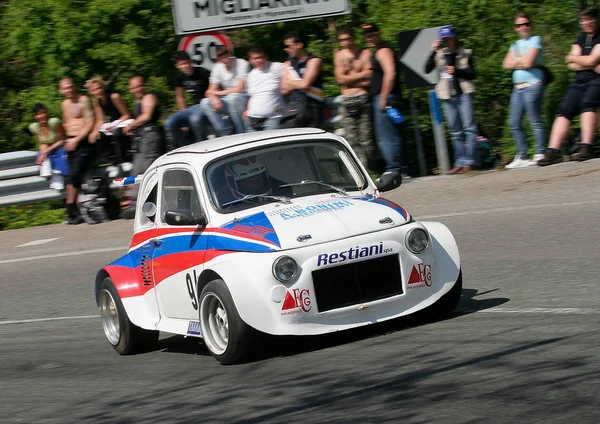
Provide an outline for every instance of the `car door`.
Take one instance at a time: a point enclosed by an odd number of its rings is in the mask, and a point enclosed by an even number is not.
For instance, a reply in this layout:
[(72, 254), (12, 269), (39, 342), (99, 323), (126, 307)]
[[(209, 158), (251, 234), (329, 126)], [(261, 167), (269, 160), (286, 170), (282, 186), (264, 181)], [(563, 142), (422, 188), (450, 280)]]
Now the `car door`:
[(199, 297), (197, 290), (197, 283), (204, 266), (207, 240), (203, 233), (204, 227), (196, 225), (168, 225), (165, 219), (166, 212), (176, 210), (191, 213), (194, 217), (206, 216), (196, 174), (190, 167), (182, 165), (176, 165), (162, 169), (160, 177), (159, 200), (157, 222), (159, 238), (153, 254), (153, 272), (159, 305), (162, 315), (169, 318), (188, 319), (198, 319)]

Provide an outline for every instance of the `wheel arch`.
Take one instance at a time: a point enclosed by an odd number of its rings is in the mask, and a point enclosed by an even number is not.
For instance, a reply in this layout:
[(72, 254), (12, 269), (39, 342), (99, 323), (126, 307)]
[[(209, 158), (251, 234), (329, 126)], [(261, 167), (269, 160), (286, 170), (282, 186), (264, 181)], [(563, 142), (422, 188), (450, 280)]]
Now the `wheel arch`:
[(201, 274), (197, 286), (197, 292), (199, 297), (202, 291), (206, 286), (208, 284), (212, 281), (217, 280), (222, 280), (225, 282), (224, 278), (218, 273), (212, 269), (205, 269)]
[(96, 305), (99, 306), (99, 298), (100, 286), (104, 280), (105, 279), (110, 276), (107, 270), (103, 268), (101, 269), (100, 269), (96, 275), (95, 282), (95, 295)]

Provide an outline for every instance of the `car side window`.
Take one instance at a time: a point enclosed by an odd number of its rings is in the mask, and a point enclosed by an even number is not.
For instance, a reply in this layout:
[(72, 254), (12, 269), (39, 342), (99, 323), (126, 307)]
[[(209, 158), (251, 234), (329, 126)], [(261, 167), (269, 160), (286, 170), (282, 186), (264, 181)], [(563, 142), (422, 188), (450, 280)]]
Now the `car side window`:
[(164, 223), (164, 217), (166, 212), (172, 210), (183, 210), (188, 211), (193, 215), (197, 217), (202, 216), (202, 210), (199, 199), (199, 193), (197, 189), (192, 175), (188, 170), (178, 169), (164, 171), (162, 185), (161, 207), (160, 212)]

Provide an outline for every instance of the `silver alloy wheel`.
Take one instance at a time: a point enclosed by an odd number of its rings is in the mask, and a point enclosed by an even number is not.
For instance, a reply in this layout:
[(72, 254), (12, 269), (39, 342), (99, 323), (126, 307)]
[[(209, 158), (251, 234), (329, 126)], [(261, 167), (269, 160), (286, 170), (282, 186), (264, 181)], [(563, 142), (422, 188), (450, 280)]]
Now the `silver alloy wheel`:
[(200, 310), (200, 318), (204, 341), (208, 348), (215, 354), (220, 355), (224, 353), (228, 347), (229, 335), (229, 329), (227, 313), (220, 298), (215, 293), (207, 293), (202, 300)]
[(104, 332), (109, 342), (114, 346), (118, 345), (120, 338), (120, 330), (119, 315), (116, 303), (111, 293), (107, 290), (103, 289), (100, 294), (99, 303), (100, 313)]

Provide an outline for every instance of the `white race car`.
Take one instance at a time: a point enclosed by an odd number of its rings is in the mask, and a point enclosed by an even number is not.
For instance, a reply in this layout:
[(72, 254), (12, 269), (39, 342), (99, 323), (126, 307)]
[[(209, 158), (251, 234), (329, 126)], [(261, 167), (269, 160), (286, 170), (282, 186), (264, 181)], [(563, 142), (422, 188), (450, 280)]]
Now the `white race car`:
[[(462, 283), (459, 253), (453, 234), (441, 223), (415, 221), (402, 207), (380, 196), (378, 189), (346, 141), (342, 138), (315, 128), (250, 133), (214, 139), (179, 148), (157, 159), (140, 180), (133, 238), (128, 253), (99, 271), (94, 285), (105, 335), (120, 355), (146, 350), (157, 344), (159, 331), (202, 338), (210, 353), (224, 365), (245, 360), (262, 332), (274, 335), (315, 335), (353, 328), (408, 315), (428, 307), (441, 316), (453, 311), (460, 299)], [(397, 187), (401, 179), (390, 185)]]

